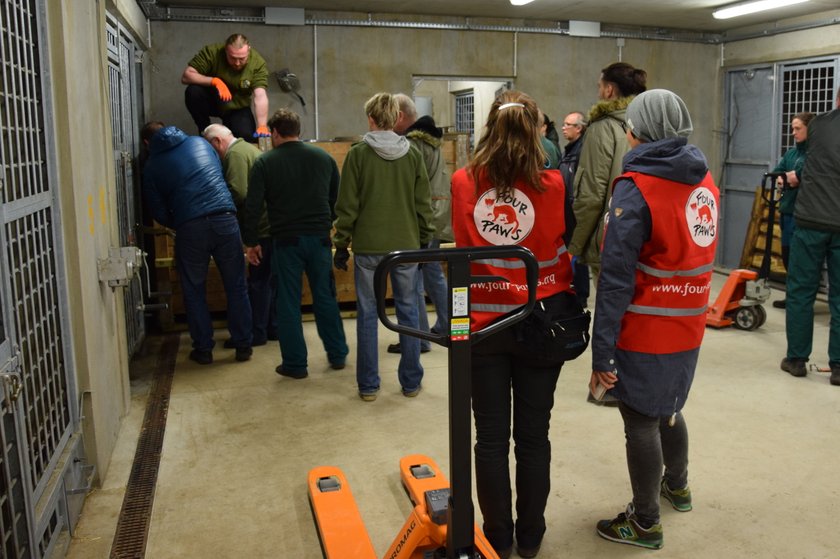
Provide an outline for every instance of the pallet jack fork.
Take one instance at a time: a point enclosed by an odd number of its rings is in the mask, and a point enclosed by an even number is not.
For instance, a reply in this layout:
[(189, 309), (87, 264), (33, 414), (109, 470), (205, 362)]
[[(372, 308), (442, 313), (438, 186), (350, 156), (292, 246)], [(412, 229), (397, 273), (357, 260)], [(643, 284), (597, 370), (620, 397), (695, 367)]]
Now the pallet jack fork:
[(707, 310), (706, 325), (715, 328), (722, 328), (730, 326), (743, 330), (753, 330), (763, 325), (767, 317), (763, 304), (770, 296), (769, 280), (773, 235), (776, 212), (780, 197), (779, 190), (775, 187), (776, 179), (781, 178), (784, 191), (789, 188), (785, 173), (765, 173), (761, 186), (761, 196), (768, 205), (768, 215), (766, 236), (762, 262), (758, 272), (746, 269), (736, 269), (731, 272), (713, 305)]
[[(472, 497), (471, 432), (471, 345), (525, 318), (535, 305), (538, 270), (536, 259), (528, 249), (516, 246), (499, 246), (393, 252), (384, 258), (375, 271), (374, 282), (379, 318), (386, 327), (396, 332), (429, 340), (449, 348), (449, 420), (450, 482), (430, 457), (418, 454), (404, 456), (399, 463), (401, 481), (414, 507), (386, 553), (384, 559), (498, 559), (497, 555), (474, 521)], [(308, 493), (324, 556), (329, 559), (376, 559), (376, 554), (346, 478), (338, 467), (322, 466), (310, 470), (308, 477)], [(400, 264), (431, 262), (442, 261), (448, 263), (451, 325), (449, 334), (436, 334), (398, 325), (391, 321), (385, 311), (386, 280), (390, 270)], [(519, 310), (476, 332), (470, 332), (469, 306), (469, 286), (475, 283), (510, 280), (504, 277), (471, 275), (470, 262), (495, 258), (516, 259), (522, 261), (526, 272), (528, 300)]]

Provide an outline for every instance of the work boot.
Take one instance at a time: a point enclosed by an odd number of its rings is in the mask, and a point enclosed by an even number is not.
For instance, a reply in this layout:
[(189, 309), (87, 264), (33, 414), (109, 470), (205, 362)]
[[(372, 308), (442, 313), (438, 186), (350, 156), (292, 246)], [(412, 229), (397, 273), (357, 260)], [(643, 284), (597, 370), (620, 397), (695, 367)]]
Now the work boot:
[(773, 301), (772, 306), (775, 308), (781, 309), (785, 309), (786, 307), (786, 299), (783, 299), (779, 300)]
[(807, 359), (795, 358), (789, 358), (785, 357), (782, 361), (780, 366), (782, 370), (787, 372), (795, 377), (805, 377), (807, 374), (806, 363)]

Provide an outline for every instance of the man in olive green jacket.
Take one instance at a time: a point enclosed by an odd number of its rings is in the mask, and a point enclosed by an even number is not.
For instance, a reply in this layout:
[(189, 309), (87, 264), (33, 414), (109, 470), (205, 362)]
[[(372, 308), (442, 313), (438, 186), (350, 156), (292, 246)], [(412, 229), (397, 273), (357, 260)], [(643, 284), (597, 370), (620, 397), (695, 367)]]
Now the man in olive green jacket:
[(591, 109), (589, 117), (590, 125), (587, 131), (587, 137), (582, 149), (575, 178), (574, 191), (574, 210), (576, 221), (576, 227), (568, 248), (569, 252), (591, 267), (596, 277), (600, 269), (600, 249), (603, 232), (603, 218), (607, 211), (613, 182), (621, 173), (623, 156), (629, 151), (630, 147), (624, 129), (625, 111), (633, 97), (622, 97), (600, 101)]

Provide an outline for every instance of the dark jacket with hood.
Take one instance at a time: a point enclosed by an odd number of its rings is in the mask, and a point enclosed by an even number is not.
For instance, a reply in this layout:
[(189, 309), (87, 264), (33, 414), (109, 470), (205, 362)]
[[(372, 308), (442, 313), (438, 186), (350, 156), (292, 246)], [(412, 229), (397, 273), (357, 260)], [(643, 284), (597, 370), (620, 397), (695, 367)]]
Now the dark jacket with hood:
[[(699, 349), (666, 354), (648, 354), (617, 349), (616, 345), (623, 316), (634, 295), (637, 263), (642, 245), (650, 239), (652, 222), (649, 208), (640, 191), (632, 180), (623, 178), (616, 181), (610, 206), (609, 225), (606, 231), (601, 258), (602, 269), (599, 281), (592, 337), (593, 371), (617, 371), (618, 381), (610, 393), (642, 414), (652, 417), (669, 416), (681, 410), (685, 402), (693, 380)], [(699, 149), (687, 143), (686, 138), (670, 138), (654, 142), (641, 144), (626, 154), (623, 161), (624, 170), (642, 173), (685, 184), (689, 191), (702, 181), (708, 170), (706, 159)]]
[(450, 176), (441, 150), (443, 134), (442, 130), (436, 126), (431, 116), (422, 116), (406, 130), (406, 136), (410, 142), (422, 155), (425, 164), (430, 185), (433, 218), (432, 222), (435, 228), (435, 238), (443, 241), (450, 242), (454, 239), (452, 229)]
[(207, 141), (198, 136), (189, 136), (175, 126), (169, 126), (159, 130), (152, 138), (149, 144), (150, 156), (143, 170), (143, 193), (147, 205), (156, 221), (165, 226), (176, 229), (185, 222), (208, 215), (226, 212), (236, 213), (236, 208), (227, 186), (219, 157)]

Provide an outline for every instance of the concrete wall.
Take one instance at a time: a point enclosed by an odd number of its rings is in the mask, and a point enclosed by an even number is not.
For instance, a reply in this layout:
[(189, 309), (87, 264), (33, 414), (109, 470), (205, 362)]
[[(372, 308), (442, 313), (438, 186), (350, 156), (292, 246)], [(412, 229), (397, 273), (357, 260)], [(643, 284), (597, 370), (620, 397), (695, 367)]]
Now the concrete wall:
[[(840, 17), (840, 10), (820, 14), (817, 21), (834, 22), (834, 24), (815, 28), (789, 32), (767, 37), (759, 37), (726, 43), (722, 49), (723, 57), (722, 62), (724, 66), (730, 67), (807, 58), (817, 56), (840, 54)], [(794, 27), (799, 21), (785, 22)], [(747, 35), (751, 30), (745, 29), (742, 34)]]
[(102, 284), (98, 278), (97, 260), (107, 257), (109, 247), (118, 245), (114, 166), (112, 155), (107, 78), (104, 4), (100, 2), (79, 2), (75, 0), (48, 2), (49, 43), (52, 95), (54, 102), (54, 129), (49, 132), (57, 150), (58, 183), (51, 186), (60, 206), (73, 356), (72, 368), (75, 372), (82, 403), (82, 425), (88, 462), (95, 463), (101, 476), (107, 470), (122, 418), (126, 411), (129, 397), (128, 367), (122, 294)]
[[(265, 57), (271, 72), (287, 67), (299, 76), (307, 105), (303, 113), (304, 137), (324, 139), (361, 134), (367, 130), (362, 108), (364, 101), (377, 91), (412, 92), (413, 76), (484, 77), (513, 81), (515, 87), (531, 94), (548, 114), (556, 119), (574, 109), (588, 110), (597, 99), (597, 81), (600, 69), (620, 58), (648, 71), (650, 87), (671, 88), (680, 94), (689, 106), (697, 129), (692, 139), (705, 152), (713, 165), (717, 165), (717, 140), (714, 131), (720, 122), (720, 47), (713, 45), (627, 39), (621, 52), (614, 38), (579, 38), (557, 35), (487, 31), (329, 26), (286, 27), (249, 24), (178, 22), (152, 22), (150, 116), (179, 126), (192, 133), (197, 132), (183, 104), (183, 89), (179, 77), (192, 55), (208, 42), (221, 41), (234, 31), (248, 35), (253, 47)], [(292, 96), (280, 92), (273, 78), (269, 85), (270, 110), (285, 106), (300, 111), (300, 105)], [(314, 73), (317, 69), (318, 127), (315, 131)]]

